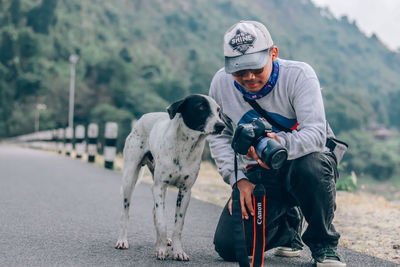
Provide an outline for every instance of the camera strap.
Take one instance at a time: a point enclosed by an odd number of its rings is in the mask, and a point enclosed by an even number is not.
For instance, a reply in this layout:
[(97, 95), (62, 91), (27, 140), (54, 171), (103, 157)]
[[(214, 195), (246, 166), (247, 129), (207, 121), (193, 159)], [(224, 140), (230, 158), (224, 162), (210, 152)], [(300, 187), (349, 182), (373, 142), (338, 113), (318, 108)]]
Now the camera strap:
[(243, 95), (243, 99), (252, 106), (252, 108), (269, 122), (272, 126), (281, 131), (288, 132), (292, 132), (292, 130), (283, 126), (279, 124), (269, 115), (268, 115), (266, 111), (262, 109), (258, 103), (254, 100), (252, 100), (244, 96)]
[(266, 199), (265, 187), (261, 184), (257, 184), (253, 190), (253, 206), (255, 210), (255, 213), (253, 217), (254, 237), (252, 260), (252, 267), (263, 266), (264, 261), (265, 241), (265, 221)]
[[(264, 262), (265, 240), (265, 221), (266, 199), (265, 187), (261, 184), (257, 184), (253, 190), (253, 206), (255, 210), (255, 213), (253, 217), (253, 231), (254, 235), (253, 238), (252, 267), (262, 267)], [(241, 210), (240, 197), (240, 192), (237, 185), (233, 188), (232, 197), (232, 212), (233, 234), (236, 258), (240, 267), (250, 267), (248, 259), (247, 248)], [(234, 165), (235, 179), (237, 184), (237, 174), (238, 170), (237, 155), (235, 152), (234, 161)]]

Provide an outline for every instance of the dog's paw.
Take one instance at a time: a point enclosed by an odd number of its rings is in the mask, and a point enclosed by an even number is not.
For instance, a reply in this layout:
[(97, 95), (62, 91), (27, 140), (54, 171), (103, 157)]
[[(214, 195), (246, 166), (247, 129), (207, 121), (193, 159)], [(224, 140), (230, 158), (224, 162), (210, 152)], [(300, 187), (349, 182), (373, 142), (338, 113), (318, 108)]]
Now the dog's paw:
[(185, 252), (181, 251), (179, 252), (174, 252), (174, 260), (181, 261), (189, 261), (189, 257)]
[(119, 240), (118, 240), (115, 246), (116, 249), (127, 249), (129, 248), (129, 244), (127, 240), (128, 239), (121, 239)]
[(165, 260), (168, 256), (168, 250), (165, 248), (166, 249), (160, 248), (158, 250), (157, 248), (155, 255), (158, 260)]

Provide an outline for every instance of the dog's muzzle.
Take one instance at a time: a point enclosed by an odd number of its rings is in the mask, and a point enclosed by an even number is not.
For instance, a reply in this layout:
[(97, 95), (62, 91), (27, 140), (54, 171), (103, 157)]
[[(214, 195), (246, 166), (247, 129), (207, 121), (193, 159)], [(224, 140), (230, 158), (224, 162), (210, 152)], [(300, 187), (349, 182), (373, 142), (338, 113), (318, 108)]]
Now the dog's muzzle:
[(221, 122), (217, 122), (214, 126), (214, 130), (213, 134), (218, 134), (222, 133), (223, 129), (225, 128), (225, 124)]

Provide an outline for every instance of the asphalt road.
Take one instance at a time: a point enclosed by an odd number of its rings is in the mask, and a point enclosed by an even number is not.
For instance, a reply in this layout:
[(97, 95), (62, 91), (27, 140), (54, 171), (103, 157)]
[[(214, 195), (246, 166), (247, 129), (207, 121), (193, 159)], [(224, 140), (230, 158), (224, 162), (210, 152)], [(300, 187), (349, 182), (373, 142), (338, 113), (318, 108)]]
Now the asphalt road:
[[(190, 203), (183, 233), (183, 244), (186, 252), (192, 259), (188, 262), (177, 262), (172, 260), (171, 256), (165, 261), (157, 261), (154, 256), (155, 232), (151, 213), (152, 202), (150, 185), (143, 183), (138, 185), (133, 195), (129, 232), (130, 250), (118, 250), (114, 249), (118, 231), (120, 198), (119, 193), (121, 173), (62, 156), (53, 153), (0, 144), (0, 266), (239, 266), (234, 263), (223, 262), (213, 249), (212, 238), (221, 209), (217, 206), (194, 199)], [(340, 247), (339, 250), (349, 266), (398, 266), (398, 265)], [(272, 256), (272, 251), (267, 253), (264, 266), (312, 266), (312, 260), (307, 248), (299, 258), (287, 259)], [(169, 230), (172, 226), (176, 193), (170, 190), (167, 196), (167, 208), (169, 216)]]

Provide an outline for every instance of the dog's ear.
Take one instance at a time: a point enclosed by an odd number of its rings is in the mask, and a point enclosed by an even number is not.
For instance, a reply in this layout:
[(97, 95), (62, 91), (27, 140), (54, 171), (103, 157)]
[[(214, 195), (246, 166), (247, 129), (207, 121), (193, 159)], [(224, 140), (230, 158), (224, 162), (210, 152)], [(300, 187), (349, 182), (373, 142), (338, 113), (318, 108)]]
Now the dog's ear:
[(167, 111), (171, 120), (175, 117), (176, 113), (180, 112), (181, 111), (181, 107), (184, 101), (184, 99), (183, 99), (181, 100), (180, 100), (174, 103), (167, 107)]

